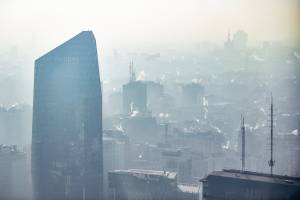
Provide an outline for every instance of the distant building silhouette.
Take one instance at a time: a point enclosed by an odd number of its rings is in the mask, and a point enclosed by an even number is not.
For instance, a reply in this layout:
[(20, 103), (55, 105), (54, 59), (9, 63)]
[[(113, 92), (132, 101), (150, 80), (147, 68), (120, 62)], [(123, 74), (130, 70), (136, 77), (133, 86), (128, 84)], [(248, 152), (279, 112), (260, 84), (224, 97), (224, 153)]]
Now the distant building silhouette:
[(158, 133), (159, 135), (159, 127), (156, 118), (146, 114), (135, 115), (134, 117), (133, 113), (131, 116), (124, 117), (121, 122), (122, 126), (125, 131), (129, 136), (131, 141), (138, 142), (149, 142), (154, 143), (159, 142), (160, 139)]
[(246, 32), (242, 30), (238, 30), (233, 36), (232, 41), (233, 48), (236, 50), (246, 50), (247, 46), (247, 44), (248, 36)]
[(18, 149), (16, 145), (11, 145), (7, 146), (7, 145), (0, 144), (0, 200), (20, 200), (18, 199), (26, 200), (32, 200), (31, 195), (30, 166), (27, 160), (28, 156), (25, 152)]
[(109, 195), (108, 182), (108, 171), (119, 169), (127, 169), (128, 164), (130, 159), (130, 143), (129, 138), (123, 131), (117, 130), (104, 130), (103, 133), (103, 169), (104, 175), (103, 179), (104, 187), (104, 199), (108, 199), (109, 200), (108, 195)]
[(124, 85), (123, 86), (123, 111), (125, 115), (128, 114), (132, 114), (134, 111), (137, 112), (145, 113), (147, 109), (147, 89), (146, 84), (140, 81), (132, 81)]
[(239, 30), (234, 33), (232, 39), (230, 32), (228, 32), (227, 39), (224, 43), (224, 49), (229, 52), (233, 50), (239, 51), (246, 50), (247, 46), (248, 36), (246, 32), (242, 30)]
[(74, 37), (36, 60), (35, 67), (33, 109), (32, 148), (32, 172), (34, 192), (34, 199), (39, 200), (50, 200), (79, 199), (91, 200), (102, 199), (103, 189), (103, 184), (102, 141), (102, 99), (96, 43), (93, 33), (90, 31), (84, 31)]
[(233, 46), (232, 43), (231, 36), (230, 32), (228, 32), (227, 39), (224, 43), (224, 49), (226, 50), (230, 50), (228, 51), (232, 50)]
[(135, 70), (133, 66), (133, 62), (130, 62), (130, 76), (129, 83), (123, 85), (123, 114), (128, 115), (128, 114), (139, 113), (145, 113), (147, 109), (147, 85), (140, 81), (136, 81), (136, 79)]
[(20, 104), (16, 104), (9, 107), (4, 107), (0, 105), (0, 139), (1, 143), (6, 144), (12, 145), (25, 146), (30, 145), (31, 141), (31, 135), (32, 129), (31, 131), (32, 117), (32, 107), (28, 105)]
[(204, 96), (204, 87), (202, 84), (198, 83), (191, 83), (183, 85), (182, 89), (183, 101), (183, 105), (188, 106), (194, 106), (198, 107), (202, 105), (202, 101)]
[(157, 113), (161, 112), (161, 105), (162, 99), (164, 95), (164, 86), (161, 84), (157, 82), (151, 81), (143, 81), (144, 84), (145, 82), (147, 89), (146, 87), (147, 93), (147, 109), (151, 110), (152, 112)]

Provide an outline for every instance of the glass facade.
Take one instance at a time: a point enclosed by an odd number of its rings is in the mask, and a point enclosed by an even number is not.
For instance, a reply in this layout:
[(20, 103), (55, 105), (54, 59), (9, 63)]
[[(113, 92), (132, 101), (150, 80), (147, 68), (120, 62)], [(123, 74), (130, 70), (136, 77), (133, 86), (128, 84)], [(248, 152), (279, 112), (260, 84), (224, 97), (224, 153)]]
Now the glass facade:
[(95, 38), (91, 31), (84, 31), (69, 40), (36, 60), (35, 65), (33, 109), (32, 148), (32, 172), (34, 192), (34, 196), (36, 200), (88, 199), (102, 199), (102, 172), (103, 168), (102, 157), (102, 100), (97, 51)]

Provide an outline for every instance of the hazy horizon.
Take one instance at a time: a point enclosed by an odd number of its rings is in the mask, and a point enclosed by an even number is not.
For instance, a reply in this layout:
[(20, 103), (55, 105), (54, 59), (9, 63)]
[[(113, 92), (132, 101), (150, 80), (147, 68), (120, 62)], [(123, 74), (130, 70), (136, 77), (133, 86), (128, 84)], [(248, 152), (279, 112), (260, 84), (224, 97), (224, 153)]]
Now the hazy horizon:
[(89, 199), (117, 200), (132, 199), (174, 200), (231, 199), (294, 199), (300, 195), (300, 31), (300, 0), (0, 0), (0, 199), (44, 200)]
[[(238, 0), (230, 0), (226, 1), (216, 0), (189, 0), (185, 1), (175, 0), (171, 1), (147, 0), (142, 1), (138, 0), (120, 1), (122, 0), (98, 1), (87, 0), (83, 1), (44, 1), (30, 0), (26, 1), (10, 0), (0, 0), (0, 23), (1, 27), (0, 38), (0, 75), (3, 88), (8, 88), (3, 85), (14, 85), (14, 90), (19, 91), (29, 99), (32, 92), (34, 60), (51, 50), (58, 45), (84, 30), (92, 30), (96, 37), (101, 69), (105, 72), (102, 74), (115, 73), (110, 69), (113, 65), (108, 58), (113, 55), (114, 48), (120, 54), (125, 56), (125, 61), (114, 65), (122, 66), (127, 72), (128, 64), (128, 53), (143, 53), (154, 54), (159, 53), (163, 58), (168, 51), (177, 52), (181, 57), (183, 54), (200, 55), (202, 50), (206, 51), (213, 46), (222, 48), (229, 31), (232, 35), (238, 30), (244, 30), (248, 35), (248, 44), (250, 48), (254, 46), (260, 47), (264, 41), (279, 42), (285, 45), (300, 47), (300, 24), (298, 23), (300, 6), (300, 0)], [(138, 67), (144, 63), (137, 63)], [(18, 88), (22, 85), (25, 89)]]
[(8, 46), (16, 46), (17, 48), (30, 47), (38, 52), (45, 52), (75, 34), (83, 30), (93, 30), (97, 39), (98, 44), (105, 53), (107, 49), (136, 46), (140, 47), (147, 46), (180, 45), (193, 44), (208, 41), (220, 44), (226, 39), (228, 31), (234, 32), (241, 29), (247, 32), (249, 36), (249, 45), (264, 41), (281, 41), (299, 45), (300, 26), (298, 22), (300, 5), (300, 0), (265, 0), (261, 1), (245, 0), (235, 1), (207, 0), (169, 1), (149, 0), (141, 1), (135, 0), (123, 1), (119, 0), (105, 1), (60, 1), (56, 0), (50, 1), (41, 1), (31, 0), (27, 1), (7, 0), (1, 0), (0, 16), (1, 30), (0, 36), (2, 45), (1, 51)]

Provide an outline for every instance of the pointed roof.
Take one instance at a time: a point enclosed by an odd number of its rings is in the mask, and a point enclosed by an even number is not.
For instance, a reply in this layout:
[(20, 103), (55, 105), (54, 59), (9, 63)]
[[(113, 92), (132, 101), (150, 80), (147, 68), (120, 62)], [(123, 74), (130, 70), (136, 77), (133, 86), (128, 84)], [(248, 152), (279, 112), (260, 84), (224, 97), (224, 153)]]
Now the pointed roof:
[(53, 49), (47, 53), (36, 59), (36, 62), (39, 62), (45, 59), (50, 59), (57, 56), (63, 56), (67, 54), (70, 56), (72, 55), (76, 55), (76, 52), (81, 51), (91, 51), (91, 49), (96, 48), (96, 43), (94, 35), (92, 31), (83, 31), (73, 37), (62, 44)]

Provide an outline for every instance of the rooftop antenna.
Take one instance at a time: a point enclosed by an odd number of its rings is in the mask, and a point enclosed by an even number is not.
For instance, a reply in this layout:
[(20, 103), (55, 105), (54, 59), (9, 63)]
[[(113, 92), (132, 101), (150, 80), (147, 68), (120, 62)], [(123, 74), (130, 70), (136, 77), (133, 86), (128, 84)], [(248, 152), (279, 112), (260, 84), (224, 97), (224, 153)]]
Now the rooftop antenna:
[(129, 76), (130, 74), (129, 80), (131, 83), (132, 79), (132, 69), (131, 62), (130, 60), (129, 67)]
[(130, 71), (129, 74), (130, 72), (130, 82), (132, 82), (136, 80), (135, 76), (135, 72), (133, 66), (133, 61), (130, 61), (129, 67)]
[(270, 159), (268, 163), (270, 167), (270, 172), (272, 176), (273, 174), (273, 168), (275, 164), (275, 160), (273, 158), (273, 97), (271, 92), (271, 128), (270, 126), (271, 130), (270, 132), (271, 136), (271, 147), (270, 151), (271, 155)]
[(134, 70), (133, 64), (133, 60), (132, 63), (132, 81), (136, 81), (135, 68)]
[(130, 72), (130, 82), (132, 82), (136, 80), (135, 71), (133, 65), (133, 61), (130, 61), (129, 67), (130, 71), (129, 74)]
[(244, 122), (244, 118), (241, 114), (241, 126), (242, 142), (242, 171), (245, 171), (245, 127)]

